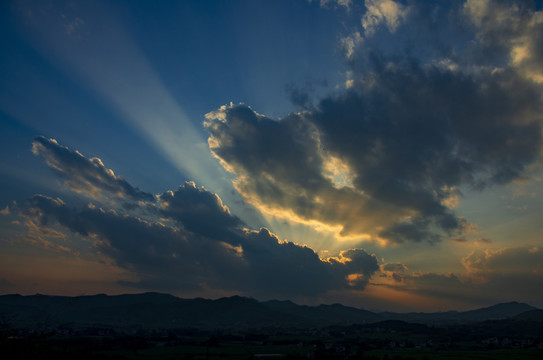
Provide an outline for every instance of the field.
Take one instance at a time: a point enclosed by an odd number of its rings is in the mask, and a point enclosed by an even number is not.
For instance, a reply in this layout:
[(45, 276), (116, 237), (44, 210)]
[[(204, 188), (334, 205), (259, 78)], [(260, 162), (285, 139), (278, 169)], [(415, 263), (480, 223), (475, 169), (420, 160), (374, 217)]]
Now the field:
[(419, 360), (448, 360), (461, 359), (468, 360), (543, 359), (543, 351), (538, 343), (520, 347), (513, 343), (508, 347), (497, 345), (488, 346), (478, 341), (467, 341), (452, 343), (432, 342), (428, 336), (400, 332), (352, 333), (325, 331), (317, 334), (294, 332), (268, 335), (264, 334), (229, 334), (221, 333), (205, 335), (179, 336), (172, 334), (168, 336), (141, 336), (113, 335), (103, 336), (42, 334), (22, 336), (4, 333), (0, 341), (1, 351), (11, 359), (155, 359), (163, 360), (184, 359), (226, 359), (235, 360), (260, 358), (271, 359), (316, 359)]

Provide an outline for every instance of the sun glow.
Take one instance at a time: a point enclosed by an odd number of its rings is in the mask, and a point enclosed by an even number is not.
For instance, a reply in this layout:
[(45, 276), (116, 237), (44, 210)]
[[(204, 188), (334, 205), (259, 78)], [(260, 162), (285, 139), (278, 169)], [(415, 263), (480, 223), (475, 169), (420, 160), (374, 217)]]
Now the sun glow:
[(323, 156), (323, 175), (333, 183), (334, 187), (339, 188), (345, 187), (354, 188), (353, 184), (353, 180), (355, 176), (348, 164), (341, 159), (334, 156), (331, 155), (327, 156)]

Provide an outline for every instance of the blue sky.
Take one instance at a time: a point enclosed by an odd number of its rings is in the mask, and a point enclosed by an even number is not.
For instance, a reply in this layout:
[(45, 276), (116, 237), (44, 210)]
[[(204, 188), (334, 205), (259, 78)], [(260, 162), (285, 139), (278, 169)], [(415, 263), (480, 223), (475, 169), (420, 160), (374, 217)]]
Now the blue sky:
[(182, 296), (213, 297), (238, 294), (260, 298), (286, 298), (302, 303), (340, 302), (361, 307), (394, 310), (429, 310), (466, 309), (515, 299), (541, 307), (543, 279), (541, 225), (542, 64), (543, 18), (539, 3), (480, 0), (441, 2), (377, 0), (357, 1), (95, 1), (5, 1), (0, 5), (2, 52), (0, 56), (0, 168), (1, 246), (0, 292), (68, 294), (162, 291)]

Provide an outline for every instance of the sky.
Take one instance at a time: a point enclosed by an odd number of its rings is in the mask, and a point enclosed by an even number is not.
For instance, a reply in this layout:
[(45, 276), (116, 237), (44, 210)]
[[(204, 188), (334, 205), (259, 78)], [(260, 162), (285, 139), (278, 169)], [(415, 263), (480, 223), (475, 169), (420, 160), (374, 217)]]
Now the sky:
[(263, 300), (286, 299), (302, 304), (340, 303), (370, 310), (407, 311), (467, 310), (515, 300), (543, 308), (543, 171), (543, 15), (541, 2), (484, 0), (450, 1), (341, 0), (125, 1), (41, 1), (9, 0), (0, 2), (0, 288), (0, 293), (76, 295), (164, 292), (187, 298), (241, 295)]

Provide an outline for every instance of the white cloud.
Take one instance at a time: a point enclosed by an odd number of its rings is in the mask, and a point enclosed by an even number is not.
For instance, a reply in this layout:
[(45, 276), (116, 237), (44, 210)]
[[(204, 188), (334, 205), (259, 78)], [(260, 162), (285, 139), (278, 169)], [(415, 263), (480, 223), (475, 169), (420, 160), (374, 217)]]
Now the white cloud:
[(394, 34), (398, 28), (407, 18), (409, 14), (409, 7), (392, 0), (366, 0), (365, 5), (367, 10), (362, 19), (362, 25), (365, 31), (365, 36), (367, 37), (372, 36), (381, 25), (385, 24), (389, 31)]

